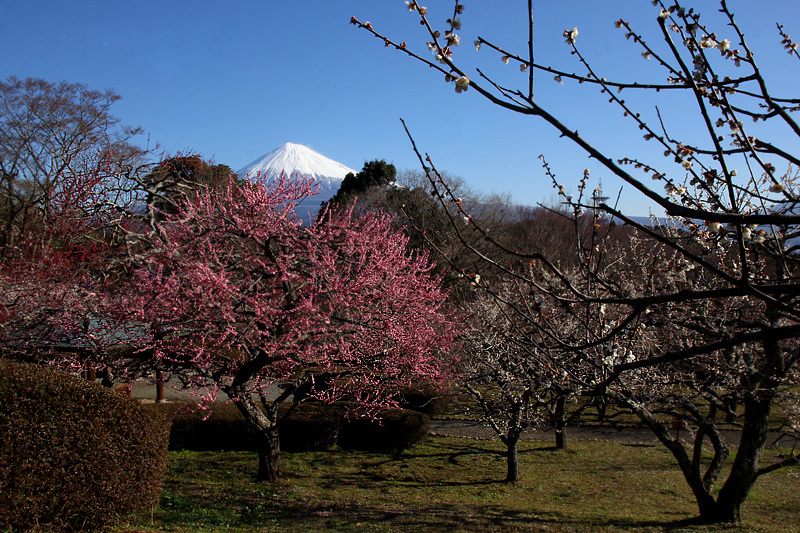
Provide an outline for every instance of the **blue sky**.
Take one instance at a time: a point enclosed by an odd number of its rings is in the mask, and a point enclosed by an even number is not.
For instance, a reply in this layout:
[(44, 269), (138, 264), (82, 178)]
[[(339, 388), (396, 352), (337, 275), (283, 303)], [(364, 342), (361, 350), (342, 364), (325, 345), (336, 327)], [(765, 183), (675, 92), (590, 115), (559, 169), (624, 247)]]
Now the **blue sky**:
[[(484, 192), (511, 193), (515, 202), (531, 204), (556, 198), (536, 156), (543, 152), (562, 181), (574, 188), (585, 166), (591, 168), (593, 180), (602, 178), (606, 194), (615, 196), (620, 184), (540, 120), (515, 115), (484, 102), (473, 90), (458, 96), (440, 74), (388, 48), (348, 22), (353, 15), (427, 57), (426, 38), (415, 14), (409, 14), (402, 0), (226, 0), (140, 0), (135, 2), (114, 0), (4, 0), (0, 34), (0, 76), (34, 77), (84, 83), (93, 88), (114, 88), (123, 98), (113, 110), (125, 123), (141, 126), (148, 133), (150, 146), (158, 143), (166, 153), (195, 152), (238, 169), (286, 141), (301, 143), (356, 170), (368, 159), (386, 159), (402, 170), (420, 168), (399, 120), (404, 117), (420, 148), (430, 154), (438, 168), (465, 179), (469, 185)], [(664, 76), (612, 23), (622, 16), (657, 42), (656, 10), (647, 0), (623, 1), (573, 0), (569, 2), (536, 1), (536, 60), (571, 71), (582, 72), (561, 35), (565, 28), (579, 27), (578, 45), (607, 78), (630, 82), (638, 76), (663, 83)], [(563, 121), (614, 156), (658, 157), (599, 91), (566, 81), (564, 87), (541, 73), (536, 80), (537, 101), (553, 110)], [(479, 67), (505, 85), (524, 88), (527, 78), (512, 64), (504, 65), (490, 49), (476, 51), (471, 43), (479, 35), (521, 54), (527, 45), (526, 2), (519, 0), (467, 0), (456, 58), (469, 73)], [(783, 53), (774, 23), (781, 22), (788, 33), (800, 39), (800, 11), (791, 0), (728, 0), (761, 64), (782, 97), (798, 97), (800, 63)], [(683, 103), (666, 101), (668, 125), (676, 130), (693, 127)], [(451, 0), (427, 0), (430, 18), (444, 30), (444, 20), (453, 14)], [(623, 192), (622, 206), (633, 215), (646, 215), (650, 205), (628, 187)], [(722, 37), (729, 37), (716, 12), (717, 2), (704, 0), (695, 3)], [(653, 112), (652, 102), (642, 112)]]

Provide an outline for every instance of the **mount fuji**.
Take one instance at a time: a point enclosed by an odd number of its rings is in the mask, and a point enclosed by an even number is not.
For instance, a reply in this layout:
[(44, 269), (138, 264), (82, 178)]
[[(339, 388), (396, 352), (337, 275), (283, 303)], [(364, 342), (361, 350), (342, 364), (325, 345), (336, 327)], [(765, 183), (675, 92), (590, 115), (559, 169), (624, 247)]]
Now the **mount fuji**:
[(324, 156), (303, 145), (288, 142), (265, 154), (241, 169), (236, 174), (243, 179), (253, 178), (259, 175), (269, 181), (279, 178), (284, 172), (292, 178), (303, 177), (313, 179), (320, 187), (319, 193), (303, 200), (297, 207), (297, 213), (306, 223), (314, 220), (322, 202), (326, 202), (336, 194), (345, 176), (349, 173), (357, 174), (357, 171)]

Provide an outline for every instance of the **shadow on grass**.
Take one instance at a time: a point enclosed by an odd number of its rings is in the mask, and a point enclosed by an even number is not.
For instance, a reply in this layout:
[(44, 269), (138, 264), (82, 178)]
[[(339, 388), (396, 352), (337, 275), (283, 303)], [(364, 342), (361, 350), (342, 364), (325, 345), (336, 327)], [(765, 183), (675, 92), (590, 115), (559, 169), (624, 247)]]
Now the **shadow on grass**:
[[(483, 456), (489, 456), (506, 462), (506, 453), (505, 449), (490, 448), (482, 445), (480, 441), (467, 441), (463, 444), (451, 444), (447, 446), (441, 446), (442, 451), (424, 453), (413, 449), (389, 455), (385, 459), (362, 464), (362, 472), (352, 475), (344, 480), (340, 474), (336, 476), (334, 482), (356, 482), (365, 478), (371, 481), (385, 481), (410, 483), (417, 482), (421, 485), (430, 485), (432, 481), (423, 479), (416, 479), (412, 476), (402, 476), (379, 474), (369, 474), (364, 470), (377, 470), (386, 466), (394, 466), (402, 469), (410, 467), (410, 463), (426, 463), (432, 460), (440, 459), (450, 465), (461, 467), (465, 466), (462, 461), (470, 457)], [(502, 473), (498, 470), (498, 478), (492, 479), (484, 479), (437, 481), (438, 486), (460, 486), (503, 485), (508, 484), (500, 477)], [(520, 457), (538, 452), (565, 451), (552, 446), (544, 446), (520, 449), (518, 453)], [(314, 477), (319, 478), (317, 473)]]
[(657, 521), (618, 520), (614, 519), (598, 520), (588, 523), (583, 519), (557, 513), (540, 512), (536, 510), (526, 511), (506, 508), (496, 505), (475, 505), (468, 507), (447, 504), (388, 507), (384, 505), (367, 506), (353, 503), (284, 502), (269, 507), (263, 515), (251, 514), (242, 522), (254, 525), (278, 518), (278, 525), (291, 525), (291, 531), (348, 531), (354, 526), (366, 531), (384, 532), (407, 531), (506, 531), (557, 532), (596, 531), (611, 528), (624, 531), (635, 530), (680, 531), (698, 524), (695, 518), (666, 523)]
[[(742, 530), (718, 525), (706, 530), (696, 519), (678, 519), (692, 514), (691, 506), (677, 505), (671, 513), (664, 505), (676, 506), (675, 498), (665, 496), (661, 507), (644, 505), (640, 507), (630, 498), (606, 498), (605, 491), (627, 490), (617, 485), (629, 475), (616, 475), (621, 468), (616, 456), (608, 456), (608, 444), (562, 451), (548, 445), (522, 446), (519, 454), (537, 467), (538, 477), (531, 471), (519, 484), (505, 484), (505, 447), (497, 441), (443, 439), (394, 454), (332, 450), (328, 452), (286, 453), (281, 481), (273, 485), (252, 484), (256, 466), (255, 454), (238, 453), (220, 454), (206, 453), (172, 454), (170, 487), (156, 516), (156, 531), (171, 529), (177, 533), (267, 531), (366, 531), (385, 532), (408, 531), (486, 531), (569, 532), (624, 531), (656, 532), (675, 531), (717, 532)], [(643, 472), (665, 467), (661, 453), (631, 461), (630, 475), (641, 476)], [(569, 477), (563, 468), (577, 459), (589, 475), (610, 481), (580, 486), (583, 477)], [(666, 483), (653, 488), (652, 498), (660, 498), (673, 485)], [(627, 444), (614, 449), (626, 458), (640, 446)], [(612, 468), (615, 476), (602, 477)]]

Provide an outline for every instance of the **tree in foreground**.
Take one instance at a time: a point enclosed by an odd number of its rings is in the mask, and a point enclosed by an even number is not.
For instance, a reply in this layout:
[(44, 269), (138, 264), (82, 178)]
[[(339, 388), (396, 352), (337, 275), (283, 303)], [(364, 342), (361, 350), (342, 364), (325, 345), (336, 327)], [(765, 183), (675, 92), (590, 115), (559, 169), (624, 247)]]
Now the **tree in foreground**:
[[(786, 415), (785, 436), (797, 439), (800, 315), (797, 286), (798, 260), (794, 246), (799, 221), (795, 169), (800, 163), (790, 148), (800, 135), (800, 127), (792, 116), (800, 101), (772, 92), (726, 1), (720, 1), (720, 28), (714, 28), (693, 9), (656, 0), (654, 18), (661, 44), (646, 39), (623, 18), (614, 23), (641, 53), (664, 68), (667, 80), (615, 81), (596, 71), (580, 50), (578, 28), (564, 30), (565, 42), (588, 75), (578, 75), (534, 61), (533, 1), (528, 1), (528, 49), (520, 55), (479, 37), (475, 47), (488, 49), (506, 64), (514, 63), (524, 75), (523, 89), (504, 88), (479, 71), (484, 80), (476, 81), (455, 61), (464, 4), (457, 0), (442, 32), (434, 28), (427, 9), (414, 0), (405, 4), (429, 32), (432, 61), (353, 18), (352, 23), (443, 74), (459, 94), (471, 89), (506, 110), (541, 119), (670, 216), (666, 227), (654, 228), (638, 224), (601, 199), (592, 202), (583, 177), (578, 199), (568, 199), (577, 226), (585, 210), (593, 208), (628, 224), (650, 242), (651, 253), (614, 257), (619, 262), (651, 264), (652, 276), (623, 283), (594, 262), (605, 247), (601, 241), (590, 248), (578, 238), (574, 248), (579, 269), (573, 273), (562, 271), (544, 252), (519, 256), (533, 271), (501, 265), (509, 279), (526, 286), (534, 297), (548, 301), (573, 315), (577, 323), (584, 317), (583, 335), (569, 336), (551, 328), (551, 341), (563, 354), (573, 354), (575, 374), (599, 376), (583, 384), (585, 390), (608, 397), (636, 413), (673, 454), (697, 502), (703, 522), (737, 522), (750, 489), (760, 476), (799, 463), (796, 451), (764, 465), (763, 453), (770, 440), (771, 411), (779, 406)], [(656, 142), (666, 161), (652, 161), (649, 155), (605, 153), (533, 98), (536, 73), (598, 89), (651, 144)], [(695, 116), (687, 131), (680, 131), (656, 106), (653, 118), (623, 100), (622, 92), (682, 106), (679, 114)], [(459, 217), (464, 215), (429, 160), (420, 157), (443, 201)], [(730, 448), (721, 435), (722, 426), (739, 429), (739, 444), (729, 464)], [(779, 23), (776, 38), (794, 60), (799, 59), (796, 45)], [(653, 331), (650, 343), (628, 342), (641, 330)], [(610, 354), (595, 363), (589, 352), (599, 347)], [(688, 424), (691, 437), (687, 443), (679, 439), (681, 425)], [(581, 369), (594, 363), (602, 372), (584, 374)], [(520, 313), (531, 322), (541, 322), (538, 313)], [(652, 179), (664, 189), (651, 189)], [(560, 193), (566, 188), (553, 179)]]
[(454, 339), (454, 325), (444, 306), (446, 296), (425, 255), (410, 255), (401, 231), (393, 229), (390, 218), (376, 214), (354, 217), (349, 210), (326, 211), (312, 227), (304, 228), (293, 212), (297, 203), (313, 192), (308, 182), (280, 180), (270, 183), (238, 183), (232, 180), (226, 187), (203, 187), (175, 202), (176, 213), (167, 213), (146, 242), (138, 239), (129, 290), (113, 294), (110, 301), (118, 306), (118, 317), (150, 325), (160, 338), (153, 347), (153, 358), (177, 373), (205, 400), (213, 400), (219, 390), (227, 395), (261, 436), (257, 481), (276, 481), (279, 467), (278, 408), (282, 402), (314, 399), (329, 402), (342, 398), (358, 403), (362, 416), (374, 416), (378, 407), (392, 405), (398, 389), (414, 382), (444, 383), (447, 364), (445, 357)]

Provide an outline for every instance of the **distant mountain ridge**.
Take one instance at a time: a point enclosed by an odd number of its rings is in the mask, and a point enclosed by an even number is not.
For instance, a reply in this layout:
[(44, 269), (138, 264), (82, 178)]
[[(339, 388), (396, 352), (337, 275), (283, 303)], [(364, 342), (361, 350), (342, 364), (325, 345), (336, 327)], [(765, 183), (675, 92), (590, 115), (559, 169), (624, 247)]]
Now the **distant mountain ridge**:
[(349, 173), (357, 174), (357, 171), (326, 157), (303, 145), (288, 142), (261, 156), (235, 173), (242, 179), (252, 179), (260, 175), (270, 181), (277, 179), (285, 172), (291, 178), (303, 177), (313, 179), (320, 187), (319, 193), (304, 200), (298, 205), (297, 213), (304, 221), (309, 222), (314, 220), (322, 202), (326, 202), (336, 194), (345, 176)]

